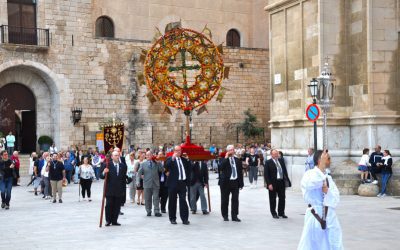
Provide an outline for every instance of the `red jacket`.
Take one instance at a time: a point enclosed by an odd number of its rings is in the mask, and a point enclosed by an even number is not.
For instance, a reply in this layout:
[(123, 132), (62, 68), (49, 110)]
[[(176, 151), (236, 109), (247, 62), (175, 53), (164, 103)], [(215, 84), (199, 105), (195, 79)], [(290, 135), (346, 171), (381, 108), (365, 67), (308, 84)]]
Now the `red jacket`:
[(16, 169), (19, 169), (20, 167), (20, 161), (18, 157), (16, 157), (14, 155), (10, 157), (12, 158), (11, 159), (14, 163)]

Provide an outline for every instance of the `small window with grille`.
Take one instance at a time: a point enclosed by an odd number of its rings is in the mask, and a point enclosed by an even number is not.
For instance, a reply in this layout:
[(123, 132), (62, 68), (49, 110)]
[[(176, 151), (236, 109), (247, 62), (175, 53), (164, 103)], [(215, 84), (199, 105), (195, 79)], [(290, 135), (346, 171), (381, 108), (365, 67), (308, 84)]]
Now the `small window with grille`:
[(113, 38), (114, 36), (114, 25), (112, 21), (109, 17), (104, 16), (100, 16), (96, 21), (95, 34), (96, 37), (106, 37)]
[(226, 38), (226, 45), (229, 46), (240, 47), (240, 35), (238, 31), (234, 29), (232, 29), (228, 31)]

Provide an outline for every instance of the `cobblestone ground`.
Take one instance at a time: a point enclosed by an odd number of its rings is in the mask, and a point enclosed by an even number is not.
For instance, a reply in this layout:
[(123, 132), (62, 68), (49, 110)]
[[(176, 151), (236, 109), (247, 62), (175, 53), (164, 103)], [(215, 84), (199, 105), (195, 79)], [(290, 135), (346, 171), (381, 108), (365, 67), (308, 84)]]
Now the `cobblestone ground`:
[[(144, 206), (138, 206), (129, 202), (121, 209), (125, 214), (118, 219), (122, 227), (108, 227), (98, 228), (101, 203), (102, 181), (96, 182), (92, 186), (93, 202), (78, 201), (78, 185), (72, 184), (64, 189), (63, 204), (53, 204), (39, 196), (34, 196), (31, 187), (22, 186), (13, 188), (11, 210), (0, 210), (0, 220), (1, 232), (0, 249), (119, 249), (257, 249), (296, 249), (300, 238), (303, 224), (303, 215), (306, 207), (299, 192), (287, 191), (287, 199), (286, 212), (290, 219), (273, 220), (269, 212), (267, 191), (262, 187), (253, 190), (248, 185), (240, 192), (240, 215), (241, 223), (223, 221), (220, 214), (220, 193), (216, 181), (216, 175), (211, 174), (211, 195), (212, 212), (206, 216), (199, 214), (189, 216), (190, 226), (184, 226), (178, 218), (178, 225), (171, 225), (166, 214), (159, 218), (146, 216)], [(343, 196), (337, 211), (343, 231), (345, 249), (400, 249), (400, 242), (399, 238), (400, 210), (390, 209), (400, 207), (400, 201), (397, 197), (369, 198), (354, 196)]]

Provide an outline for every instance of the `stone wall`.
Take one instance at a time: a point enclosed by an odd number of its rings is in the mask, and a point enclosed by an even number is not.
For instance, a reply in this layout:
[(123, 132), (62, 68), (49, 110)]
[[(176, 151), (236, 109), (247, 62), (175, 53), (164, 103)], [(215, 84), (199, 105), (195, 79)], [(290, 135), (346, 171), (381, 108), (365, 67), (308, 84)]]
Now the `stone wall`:
[(189, 0), (119, 0), (117, 5), (114, 1), (98, 0), (93, 0), (93, 22), (100, 16), (106, 16), (112, 19), (114, 23), (116, 37), (128, 39), (147, 40), (151, 40), (155, 33), (155, 27), (159, 28), (161, 32), (164, 32), (165, 26), (171, 22), (181, 21), (184, 27), (190, 27), (195, 30), (201, 31), (205, 25), (212, 30), (213, 40), (217, 44), (225, 42), (227, 32), (231, 29), (235, 29), (241, 34), (241, 46), (245, 47), (260, 48), (268, 48), (268, 30), (264, 27), (268, 27), (268, 19), (263, 10), (266, 0)]
[[(65, 148), (72, 144), (83, 144), (85, 135), (86, 145), (95, 145), (95, 135), (99, 128), (99, 124), (111, 119), (114, 112), (127, 126), (127, 143), (145, 146), (173, 141), (178, 143), (182, 138), (182, 127), (184, 123), (184, 114), (174, 110), (172, 116), (164, 113), (164, 106), (159, 103), (150, 104), (146, 97), (147, 87), (138, 85), (137, 74), (141, 72), (143, 66), (138, 60), (142, 49), (148, 49), (152, 43), (148, 41), (129, 39), (100, 39), (94, 37), (94, 24), (97, 14), (92, 9), (100, 7), (89, 0), (54, 1), (39, 1), (37, 8), (37, 27), (48, 28), (51, 34), (51, 43), (49, 47), (38, 49), (34, 46), (0, 44), (0, 86), (13, 82), (19, 82), (31, 88), (38, 100), (36, 106), (38, 121), (37, 137), (46, 133), (53, 137), (58, 147)], [(226, 65), (231, 67), (229, 79), (224, 79), (223, 86), (228, 89), (222, 102), (211, 101), (207, 107), (209, 112), (193, 116), (193, 138), (195, 142), (204, 144), (217, 143), (222, 146), (236, 142), (236, 125), (244, 120), (243, 112), (249, 108), (257, 115), (260, 125), (266, 128), (265, 137), (270, 138), (267, 126), (269, 118), (269, 78), (268, 49), (231, 48), (225, 47), (224, 61)], [(82, 120), (74, 127), (70, 120), (72, 106), (83, 108)], [(2, 22), (6, 25), (7, 8), (6, 0), (0, 0), (0, 15)], [(239, 135), (239, 140), (244, 140), (243, 136)], [(50, 114), (49, 118), (42, 113)]]

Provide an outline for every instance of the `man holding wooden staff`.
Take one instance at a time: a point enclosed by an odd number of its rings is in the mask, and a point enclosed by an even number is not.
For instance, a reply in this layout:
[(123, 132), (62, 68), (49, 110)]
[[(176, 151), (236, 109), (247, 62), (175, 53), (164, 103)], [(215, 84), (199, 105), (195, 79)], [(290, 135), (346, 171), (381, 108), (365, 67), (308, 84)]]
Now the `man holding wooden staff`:
[(126, 176), (127, 168), (125, 164), (119, 162), (120, 155), (118, 151), (114, 151), (111, 156), (113, 160), (108, 164), (104, 164), (101, 168), (101, 177), (103, 180), (107, 176), (105, 187), (106, 189), (105, 193), (106, 199), (105, 213), (106, 221), (106, 226), (115, 225), (113, 226), (118, 226), (122, 225), (118, 223), (118, 218), (120, 211), (122, 196), (124, 193), (124, 189), (126, 189)]

